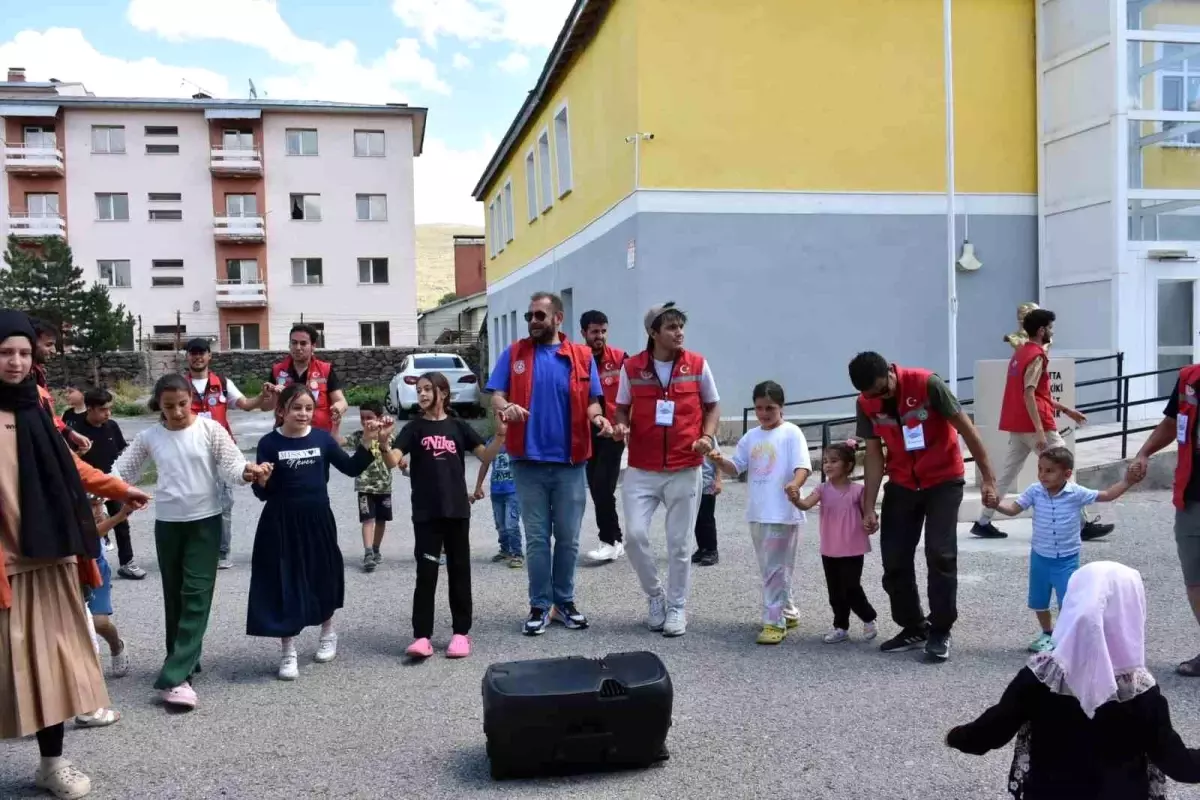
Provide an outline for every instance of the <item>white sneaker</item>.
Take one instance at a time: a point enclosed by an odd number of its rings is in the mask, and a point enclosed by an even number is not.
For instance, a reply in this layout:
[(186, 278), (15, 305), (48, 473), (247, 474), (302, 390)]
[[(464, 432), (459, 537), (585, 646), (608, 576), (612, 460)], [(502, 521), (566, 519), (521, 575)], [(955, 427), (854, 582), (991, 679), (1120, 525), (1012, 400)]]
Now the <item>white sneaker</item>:
[(677, 637), (686, 634), (686, 614), (683, 608), (671, 608), (667, 610), (666, 620), (663, 629), (663, 636), (668, 637)]
[(877, 637), (877, 627), (876, 622), (872, 621), (873, 622), (867, 622), (863, 624), (862, 637), (863, 639), (868, 641)]
[(667, 613), (665, 595), (661, 593), (648, 598), (648, 602), (649, 608), (646, 622), (648, 627), (651, 631), (658, 632), (663, 631), (667, 618)]
[(823, 638), (823, 642), (831, 644), (845, 642), (849, 640), (849, 634), (847, 630), (834, 627)]
[(337, 654), (337, 645), (338, 637), (336, 633), (331, 633), (320, 638), (318, 649), (314, 656), (314, 660), (318, 663), (327, 663), (333, 660)]
[(623, 555), (625, 550), (623, 542), (619, 542), (614, 545), (605, 543), (598, 548), (589, 552), (587, 555), (590, 560), (598, 562), (611, 562), (617, 560)]
[(121, 639), (121, 650), (111, 655), (111, 676), (114, 678), (120, 678), (126, 676), (129, 671), (128, 645)]
[(294, 681), (299, 677), (297, 652), (293, 649), (283, 654), (278, 671), (278, 679), (286, 681)]

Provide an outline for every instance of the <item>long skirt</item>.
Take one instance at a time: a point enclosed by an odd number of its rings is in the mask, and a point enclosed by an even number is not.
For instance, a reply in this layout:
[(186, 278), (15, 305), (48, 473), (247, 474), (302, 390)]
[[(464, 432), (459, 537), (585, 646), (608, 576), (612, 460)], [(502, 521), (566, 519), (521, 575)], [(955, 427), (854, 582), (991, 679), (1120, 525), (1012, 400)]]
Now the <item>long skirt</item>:
[(338, 546), (336, 524), (327, 500), (310, 502), (290, 498), (267, 501), (260, 518), (254, 542), (247, 621), (247, 635), (280, 638), (296, 636), (306, 627), (320, 625), (344, 605), (344, 571), (342, 555)]
[(92, 646), (76, 563), (60, 562), (10, 576), (12, 603), (9, 609), (0, 609), (0, 739), (20, 738), (110, 705), (98, 658)]

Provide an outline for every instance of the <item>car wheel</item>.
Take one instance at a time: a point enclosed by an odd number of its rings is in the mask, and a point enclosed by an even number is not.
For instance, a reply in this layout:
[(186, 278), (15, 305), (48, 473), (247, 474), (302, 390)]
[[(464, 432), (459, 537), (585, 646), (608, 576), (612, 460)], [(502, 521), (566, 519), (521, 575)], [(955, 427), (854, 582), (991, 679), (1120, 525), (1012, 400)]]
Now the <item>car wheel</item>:
[(394, 404), (392, 393), (388, 392), (384, 400), (385, 410), (391, 415), (395, 416), (398, 410), (395, 403)]

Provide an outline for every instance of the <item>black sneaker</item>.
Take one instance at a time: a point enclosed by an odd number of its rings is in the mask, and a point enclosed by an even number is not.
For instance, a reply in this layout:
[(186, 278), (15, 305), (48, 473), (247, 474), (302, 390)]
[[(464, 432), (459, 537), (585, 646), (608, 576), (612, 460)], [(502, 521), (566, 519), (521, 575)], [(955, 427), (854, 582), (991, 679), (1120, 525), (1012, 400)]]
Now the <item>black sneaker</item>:
[(900, 631), (897, 635), (881, 644), (880, 651), (885, 653), (902, 652), (910, 651), (919, 648), (927, 642), (929, 636), (927, 626), (917, 628), (906, 628)]
[(1110, 523), (1101, 523), (1098, 519), (1086, 522), (1081, 526), (1080, 533), (1082, 541), (1088, 541), (1098, 539), (1108, 535), (1115, 530), (1115, 525)]
[(706, 551), (701, 549), (697, 549), (691, 556), (691, 563), (698, 564), (704, 555)]
[(534, 607), (532, 607), (528, 618), (524, 624), (523, 629), (524, 634), (530, 636), (540, 635), (544, 633), (549, 623), (549, 618), (546, 610)]
[(713, 566), (719, 564), (719, 556), (718, 551), (712, 550), (704, 552), (698, 562), (695, 562), (700, 566)]
[(1000, 530), (990, 522), (984, 523), (976, 522), (971, 528), (970, 533), (976, 537), (988, 539), (1000, 539), (1007, 538), (1007, 534)]
[(555, 606), (551, 618), (563, 624), (567, 629), (586, 629), (589, 625), (588, 618), (578, 610), (573, 602)]
[(948, 660), (950, 652), (951, 635), (949, 631), (943, 632), (930, 631), (925, 648), (925, 652), (927, 659), (940, 662)]

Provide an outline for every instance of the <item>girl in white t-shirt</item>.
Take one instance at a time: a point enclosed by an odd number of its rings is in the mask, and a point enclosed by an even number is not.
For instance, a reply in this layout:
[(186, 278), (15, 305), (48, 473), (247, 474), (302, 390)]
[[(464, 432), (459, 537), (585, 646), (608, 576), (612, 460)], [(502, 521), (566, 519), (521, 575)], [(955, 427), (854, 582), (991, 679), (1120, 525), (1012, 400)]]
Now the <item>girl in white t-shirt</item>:
[(796, 626), (798, 614), (791, 600), (790, 590), (800, 525), (804, 520), (804, 514), (793, 505), (793, 498), (799, 500), (800, 489), (811, 472), (811, 461), (806, 440), (798, 426), (782, 420), (782, 408), (785, 401), (783, 388), (772, 380), (755, 385), (752, 395), (759, 426), (747, 432), (738, 443), (732, 460), (713, 450), (710, 456), (722, 471), (732, 477), (748, 472), (747, 519), (761, 570), (763, 601), (763, 628), (757, 638), (758, 644), (778, 644), (785, 638), (788, 628)]

